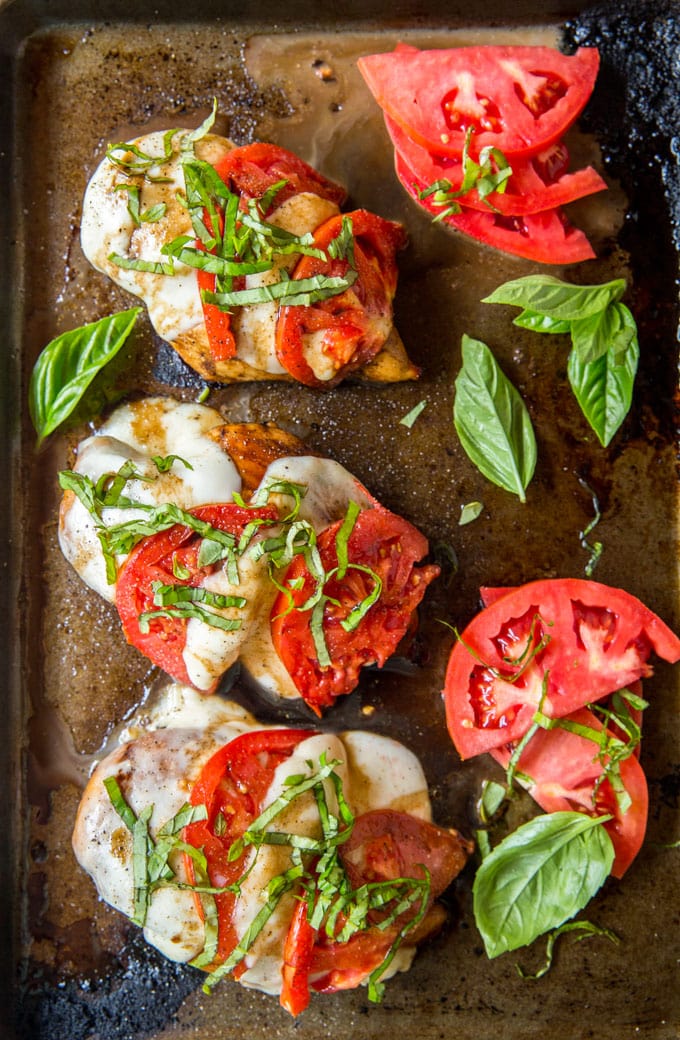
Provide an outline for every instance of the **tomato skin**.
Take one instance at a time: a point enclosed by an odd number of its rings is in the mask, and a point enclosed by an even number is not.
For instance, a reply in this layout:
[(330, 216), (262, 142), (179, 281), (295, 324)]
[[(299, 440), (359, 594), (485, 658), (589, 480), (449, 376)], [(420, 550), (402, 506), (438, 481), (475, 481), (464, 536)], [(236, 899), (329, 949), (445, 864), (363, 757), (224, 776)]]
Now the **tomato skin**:
[[(648, 790), (645, 776), (636, 756), (632, 755), (620, 764), (621, 779), (631, 799), (631, 806), (623, 814), (607, 778), (602, 782), (593, 801), (594, 788), (602, 773), (602, 768), (595, 756), (598, 747), (590, 739), (556, 726), (550, 730), (540, 729), (533, 735), (520, 756), (517, 769), (532, 778), (533, 783), (526, 785), (531, 795), (544, 811), (576, 810), (592, 816), (612, 814), (613, 818), (604, 825), (614, 844), (615, 857), (611, 872), (614, 877), (621, 878), (638, 853), (644, 839), (648, 809)], [(601, 732), (603, 726), (590, 710), (583, 708), (567, 716), (568, 720)], [(505, 769), (509, 763), (513, 748), (506, 745), (489, 752)]]
[[(216, 887), (235, 883), (243, 875), (245, 854), (231, 862), (228, 855), (232, 843), (241, 836), (261, 811), (262, 802), (271, 784), (276, 767), (291, 755), (299, 743), (316, 734), (311, 730), (273, 729), (243, 733), (217, 751), (204, 766), (192, 789), (189, 800), (191, 805), (205, 805), (208, 815), (206, 819), (184, 827), (183, 840), (195, 847), (203, 849), (208, 863), (208, 875)], [(208, 971), (226, 960), (236, 945), (238, 937), (231, 921), (236, 897), (231, 892), (215, 894), (218, 911), (219, 927), (217, 956)], [(194, 881), (193, 860), (185, 855), (185, 864), (190, 880)], [(237, 977), (246, 969), (240, 964), (234, 973)], [(215, 833), (217, 818), (221, 821), (220, 834)]]
[[(512, 161), (512, 174), (503, 193), (495, 192), (488, 197), (488, 201), (481, 200), (475, 188), (457, 200), (464, 209), (472, 209), (488, 214), (491, 207), (505, 216), (521, 216), (557, 208), (583, 197), (606, 189), (607, 185), (595, 170), (590, 167), (567, 173), (568, 155), (563, 145), (553, 145), (537, 155), (525, 159), (517, 158)], [(449, 180), (454, 191), (460, 190), (463, 179), (463, 167), (460, 161), (433, 155), (412, 140), (399, 125), (386, 116), (385, 121), (392, 142), (406, 169), (410, 171), (419, 184), (428, 186), (442, 179)]]
[[(584, 233), (570, 224), (560, 207), (519, 216), (511, 216), (501, 213), (464, 208), (461, 213), (446, 216), (442, 222), (485, 244), (509, 253), (541, 263), (552, 264), (571, 264), (594, 258), (595, 254)], [(395, 169), (401, 184), (416, 202), (435, 217), (441, 213), (441, 208), (435, 205), (431, 198), (421, 199), (418, 193), (428, 187), (408, 166), (400, 153), (395, 154)]]
[[(428, 552), (427, 540), (408, 522), (377, 505), (360, 513), (348, 540), (349, 562), (368, 567), (380, 576), (382, 583), (381, 595), (353, 631), (347, 633), (340, 624), (353, 607), (362, 601), (375, 584), (371, 577), (351, 568), (341, 582), (331, 577), (325, 587), (326, 594), (341, 605), (325, 604), (323, 625), (325, 639), (331, 659), (330, 667), (322, 668), (319, 664), (310, 624), (311, 611), (289, 610), (288, 596), (281, 592), (272, 606), (271, 631), (274, 645), (302, 698), (318, 714), (339, 696), (352, 691), (358, 683), (360, 670), (365, 664), (376, 663), (381, 667), (395, 650), (408, 628), (413, 614), (429, 583), (440, 571), (435, 565), (414, 566)], [(305, 603), (316, 586), (302, 556), (297, 556), (288, 568), (281, 584), (289, 590), (295, 606)], [(326, 573), (337, 566), (336, 536), (343, 521), (339, 521), (320, 533), (317, 544)]]
[(427, 51), (399, 48), (394, 52), (361, 57), (358, 63), (362, 75), (381, 108), (418, 144), (434, 154), (461, 158), (468, 127), (473, 127), (475, 156), (488, 145), (500, 149), (507, 157), (532, 155), (561, 138), (584, 108), (592, 92), (599, 67), (599, 54), (595, 48), (580, 48), (570, 57), (546, 47), (481, 46)]
[[(182, 618), (160, 618), (151, 620), (148, 633), (141, 632), (139, 624), (139, 615), (154, 609), (152, 581), (159, 580), (164, 584), (177, 585), (200, 586), (205, 577), (215, 570), (214, 566), (198, 568), (197, 558), (201, 537), (190, 528), (181, 524), (177, 524), (167, 530), (145, 537), (133, 549), (119, 572), (116, 585), (116, 604), (126, 639), (160, 668), (178, 681), (192, 686), (182, 654), (186, 643), (187, 620)], [(221, 530), (240, 535), (248, 524), (257, 518), (274, 521), (279, 517), (273, 508), (249, 509), (227, 503), (203, 506), (190, 510), (192, 515)], [(190, 577), (184, 580), (173, 575), (173, 558), (178, 559), (190, 572)]]
[[(279, 180), (288, 180), (287, 185), (277, 194), (271, 210), (299, 192), (312, 192), (341, 206), (346, 196), (345, 189), (326, 178), (293, 153), (273, 144), (257, 142), (252, 144), (235, 148), (224, 155), (214, 168), (229, 189), (241, 196), (241, 208), (245, 209), (247, 200), (261, 197)], [(217, 361), (226, 361), (236, 356), (237, 349), (229, 314), (215, 305), (203, 302), (204, 320), (213, 358)], [(215, 292), (215, 275), (199, 269), (197, 273), (199, 291)], [(202, 243), (196, 241), (197, 248), (202, 248)], [(243, 285), (235, 284), (235, 288), (243, 288)]]
[[(308, 306), (282, 306), (279, 310), (276, 329), (276, 350), (279, 361), (294, 378), (307, 385), (322, 388), (332, 388), (349, 373), (360, 367), (379, 353), (392, 327), (392, 302), (397, 284), (396, 250), (405, 246), (405, 234), (401, 226), (363, 210), (332, 217), (318, 228), (314, 235), (314, 246), (325, 251), (341, 230), (343, 219), (351, 217), (354, 242), (354, 260), (358, 275), (355, 283), (342, 293)], [(297, 280), (318, 275), (344, 276), (349, 268), (348, 260), (302, 256), (293, 271), (292, 278)], [(321, 347), (325, 363), (333, 370), (329, 378), (318, 378), (304, 354), (304, 336), (309, 333), (323, 333)]]
[(225, 154), (215, 166), (216, 171), (227, 186), (244, 200), (261, 197), (278, 181), (285, 180), (289, 183), (277, 193), (273, 206), (277, 207), (295, 194), (306, 192), (316, 194), (340, 206), (346, 199), (346, 189), (327, 178), (293, 153), (277, 145), (261, 142), (235, 148)]
[[(583, 579), (549, 579), (529, 583), (500, 596), (472, 620), (452, 649), (446, 674), (444, 694), (449, 733), (461, 757), (465, 759), (520, 738), (527, 729), (540, 702), (545, 715), (562, 717), (653, 673), (649, 660), (652, 651), (672, 664), (680, 658), (680, 639), (651, 611), (628, 592)], [(508, 655), (518, 656), (531, 644), (536, 651), (542, 636), (550, 641), (537, 653), (514, 682), (506, 681), (518, 668), (508, 667)]]

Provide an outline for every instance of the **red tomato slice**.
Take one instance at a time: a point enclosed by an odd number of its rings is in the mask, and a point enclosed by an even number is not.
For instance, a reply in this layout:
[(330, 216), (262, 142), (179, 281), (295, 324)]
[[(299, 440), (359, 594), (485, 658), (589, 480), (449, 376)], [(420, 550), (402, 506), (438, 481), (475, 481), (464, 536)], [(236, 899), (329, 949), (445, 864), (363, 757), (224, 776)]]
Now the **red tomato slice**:
[[(617, 878), (621, 878), (639, 851), (644, 838), (648, 809), (648, 788), (642, 768), (634, 754), (620, 763), (621, 780), (631, 800), (631, 806), (623, 813), (608, 779), (603, 780), (595, 792), (595, 786), (604, 771), (596, 756), (598, 747), (591, 739), (558, 727), (550, 730), (538, 729), (519, 757), (518, 769), (533, 781), (523, 784), (538, 804), (547, 812), (567, 810), (582, 812), (592, 816), (612, 815), (612, 819), (604, 825), (614, 844), (615, 858), (611, 873)], [(567, 716), (569, 721), (601, 732), (603, 728), (598, 719), (585, 707)], [(513, 747), (505, 745), (489, 752), (506, 769), (511, 757)]]
[[(182, 654), (186, 643), (187, 619), (160, 616), (150, 620), (148, 632), (141, 632), (139, 622), (140, 615), (155, 609), (152, 582), (159, 581), (163, 584), (199, 587), (217, 566), (198, 567), (198, 555), (202, 538), (189, 527), (179, 524), (143, 539), (132, 550), (118, 575), (116, 587), (116, 604), (127, 640), (177, 681), (191, 684)], [(189, 512), (218, 529), (239, 536), (254, 519), (277, 520), (278, 514), (273, 508), (247, 509), (231, 503), (198, 507)], [(180, 578), (175, 576), (173, 564), (189, 571), (189, 578)]]
[(472, 847), (456, 833), (404, 812), (385, 809), (365, 813), (356, 819), (351, 836), (340, 848), (340, 856), (354, 889), (364, 884), (405, 877), (420, 878), (425, 877), (424, 868), (429, 872), (431, 881), (431, 902), (438, 898), (463, 868)]
[(467, 129), (473, 128), (475, 154), (488, 145), (498, 148), (508, 157), (535, 154), (562, 137), (584, 108), (592, 92), (599, 67), (599, 54), (595, 48), (581, 48), (571, 57), (546, 47), (481, 46), (440, 50), (418, 51), (402, 48), (390, 53), (370, 55), (359, 59), (358, 66), (369, 88), (380, 106), (412, 139), (432, 153), (461, 158)]
[(215, 167), (218, 174), (230, 190), (240, 195), (243, 200), (262, 197), (277, 182), (284, 180), (288, 183), (276, 195), (272, 208), (280, 205), (293, 195), (304, 192), (316, 194), (340, 206), (345, 201), (346, 193), (344, 188), (324, 176), (293, 153), (276, 145), (260, 142), (236, 148), (225, 154)]
[(528, 728), (540, 703), (546, 716), (562, 717), (652, 674), (651, 652), (672, 663), (680, 659), (680, 640), (655, 614), (627, 592), (583, 579), (551, 579), (530, 583), (504, 594), (474, 618), (454, 646), (448, 662), (444, 693), (449, 734), (463, 759), (519, 739)]
[[(357, 888), (364, 884), (405, 877), (422, 878), (426, 867), (431, 877), (430, 905), (441, 895), (463, 868), (474, 846), (455, 833), (403, 812), (386, 809), (368, 812), (356, 818), (351, 837), (340, 848), (340, 857), (353, 887)], [(360, 984), (380, 965), (408, 915), (404, 915), (398, 922), (383, 930), (377, 918), (375, 926), (355, 935), (346, 943), (334, 942), (324, 935), (319, 935), (311, 957), (310, 973), (313, 977), (312, 986), (317, 991), (330, 992), (352, 988)], [(416, 914), (420, 908), (417, 904), (409, 914)]]
[[(284, 306), (280, 308), (276, 328), (276, 350), (279, 361), (297, 380), (311, 386), (328, 388), (334, 386), (349, 372), (361, 367), (381, 350), (392, 328), (392, 302), (397, 284), (396, 250), (405, 246), (405, 234), (401, 226), (363, 210), (344, 215), (351, 218), (354, 238), (354, 265), (359, 274), (352, 286), (340, 294), (307, 306)], [(345, 276), (350, 266), (347, 260), (302, 256), (291, 275), (297, 280), (320, 275)], [(314, 234), (314, 246), (325, 251), (341, 230), (343, 216), (329, 218)], [(322, 377), (316, 374), (306, 354), (307, 349), (317, 353), (327, 374)]]
[[(290, 756), (299, 743), (315, 734), (312, 730), (273, 729), (244, 733), (225, 745), (207, 761), (192, 789), (189, 800), (191, 805), (205, 805), (208, 814), (205, 820), (185, 826), (183, 838), (187, 843), (203, 850), (207, 860), (209, 877), (215, 888), (233, 884), (244, 874), (246, 854), (233, 861), (229, 861), (229, 849), (261, 812), (263, 800), (270, 786), (277, 767)], [(218, 948), (212, 969), (228, 958), (239, 938), (231, 924), (235, 897), (231, 892), (215, 894), (219, 921)], [(185, 855), (185, 865), (191, 881), (195, 880), (192, 859)], [(238, 977), (245, 969), (239, 965), (233, 974)], [(200, 899), (197, 904), (202, 915)]]
[[(443, 222), (481, 242), (506, 252), (542, 263), (561, 264), (570, 264), (593, 258), (595, 254), (586, 237), (582, 232), (571, 225), (560, 208), (518, 216), (510, 216), (490, 211), (484, 212), (470, 209), (445, 217)], [(431, 198), (421, 199), (419, 193), (427, 187), (406, 164), (402, 156), (395, 153), (395, 168), (401, 184), (420, 205), (435, 216), (441, 213), (441, 208), (434, 205)]]
[[(568, 152), (563, 144), (555, 143), (537, 155), (524, 159), (518, 157), (512, 161), (512, 173), (503, 193), (494, 192), (487, 200), (480, 199), (476, 190), (467, 193), (458, 200), (463, 207), (489, 213), (491, 204), (495, 210), (506, 216), (520, 216), (556, 208), (588, 195), (606, 189), (607, 184), (591, 166), (571, 173), (566, 172), (569, 160)], [(442, 179), (450, 181), (453, 191), (459, 191), (463, 181), (463, 166), (459, 160), (432, 155), (409, 137), (398, 124), (386, 116), (385, 122), (394, 147), (418, 182), (428, 186)]]
[[(297, 193), (310, 192), (341, 205), (347, 195), (344, 188), (328, 179), (291, 152), (272, 144), (257, 142), (231, 150), (215, 166), (216, 171), (231, 191), (240, 195), (243, 209), (247, 200), (262, 197), (277, 182), (284, 180), (288, 183), (278, 192), (269, 212)], [(236, 355), (236, 345), (230, 322), (230, 315), (213, 304), (203, 303), (204, 320), (212, 354), (216, 361), (225, 361)], [(215, 275), (198, 270), (198, 291), (215, 291)]]
[[(427, 540), (407, 521), (377, 505), (360, 513), (348, 541), (348, 555), (351, 563), (370, 569), (380, 577), (382, 584), (381, 594), (353, 631), (346, 631), (341, 624), (375, 587), (373, 576), (350, 566), (342, 580), (332, 575), (326, 583), (324, 591), (328, 599), (324, 607), (323, 630), (331, 665), (323, 668), (319, 663), (311, 626), (311, 611), (289, 610), (289, 596), (281, 592), (274, 604), (271, 615), (271, 632), (274, 645), (303, 699), (319, 715), (321, 708), (332, 705), (338, 696), (352, 691), (358, 683), (360, 670), (365, 664), (376, 663), (381, 667), (391, 655), (408, 629), (412, 614), (421, 600), (429, 583), (440, 571), (435, 565), (414, 566), (428, 551)], [(315, 589), (315, 582), (302, 556), (297, 556), (288, 568), (282, 583), (289, 592), (296, 607), (304, 604)], [(342, 526), (340, 520), (320, 533), (317, 544), (326, 574), (337, 567), (336, 535)]]

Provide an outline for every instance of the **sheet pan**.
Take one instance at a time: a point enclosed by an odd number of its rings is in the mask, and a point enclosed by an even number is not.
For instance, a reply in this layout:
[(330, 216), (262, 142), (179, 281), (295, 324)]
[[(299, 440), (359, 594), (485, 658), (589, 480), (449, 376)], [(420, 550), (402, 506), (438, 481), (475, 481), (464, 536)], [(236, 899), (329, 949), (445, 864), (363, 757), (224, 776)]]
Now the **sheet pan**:
[[(80, 786), (118, 721), (152, 693), (159, 678), (122, 641), (112, 613), (79, 585), (55, 547), (56, 471), (65, 465), (86, 418), (36, 456), (25, 406), (28, 373), (42, 345), (59, 332), (129, 304), (129, 299), (88, 268), (77, 238), (82, 191), (107, 141), (147, 125), (196, 125), (217, 96), (224, 130), (241, 143), (259, 137), (291, 148), (349, 187), (350, 201), (406, 223), (411, 243), (402, 258), (396, 318), (403, 337), (423, 373), (419, 384), (386, 388), (345, 386), (329, 394), (273, 385), (211, 390), (210, 401), (233, 419), (276, 420), (352, 470), (383, 502), (421, 527), (433, 547), (452, 545), (457, 559), (434, 588), (422, 613), (416, 664), (366, 676), (358, 691), (325, 718), (327, 727), (364, 726), (405, 740), (424, 760), (437, 819), (472, 833), (481, 778), (496, 775), (489, 762), (461, 765), (446, 736), (439, 693), (452, 635), (444, 624), (463, 625), (477, 609), (479, 584), (512, 584), (545, 576), (581, 576), (588, 556), (578, 536), (593, 517), (593, 495), (603, 512), (596, 536), (605, 546), (595, 578), (631, 590), (678, 630), (676, 422), (677, 249), (668, 104), (654, 83), (669, 87), (678, 10), (671, 4), (604, 5), (592, 11), (557, 3), (451, 5), (392, 3), (346, 4), (341, 13), (303, 3), (164, 5), (74, 4), (18, 0), (0, 6), (3, 154), (2, 312), (5, 334), (0, 400), (4, 437), (2, 534), (9, 549), (3, 582), (6, 676), (3, 827), (7, 852), (0, 860), (3, 947), (0, 984), (17, 996), (13, 1034), (20, 1040), (306, 1037), (485, 1038), (674, 1038), (680, 1027), (677, 852), (661, 846), (678, 840), (680, 769), (678, 676), (660, 665), (650, 683), (643, 760), (652, 788), (648, 842), (625, 880), (606, 884), (587, 917), (615, 930), (622, 942), (563, 943), (553, 971), (537, 983), (520, 979), (515, 966), (538, 967), (537, 950), (487, 961), (471, 915), (471, 869), (453, 886), (450, 925), (419, 956), (411, 972), (390, 982), (382, 1006), (370, 1006), (363, 992), (321, 998), (295, 1023), (270, 999), (227, 983), (207, 999), (195, 971), (163, 962), (116, 913), (101, 905), (71, 856), (69, 837)], [(609, 450), (596, 447), (565, 387), (566, 351), (556, 352), (512, 328), (511, 313), (478, 302), (502, 281), (538, 269), (432, 227), (398, 189), (380, 117), (361, 86), (354, 63), (360, 53), (389, 48), (400, 38), (422, 46), (490, 40), (599, 42), (605, 61), (593, 102), (569, 142), (574, 160), (594, 160), (611, 183), (606, 198), (577, 204), (573, 216), (590, 234), (599, 258), (568, 272), (574, 280), (597, 281), (624, 274), (641, 333), (642, 358), (633, 411)], [(526, 398), (538, 433), (540, 460), (526, 507), (486, 482), (465, 459), (452, 429), (451, 406), (463, 331), (488, 342)], [(94, 388), (100, 411), (125, 394), (162, 391), (193, 400), (203, 387), (144, 326), (113, 372)], [(281, 716), (243, 678), (232, 691), (265, 720)], [(484, 515), (466, 528), (457, 525), (462, 503), (482, 500)], [(398, 422), (422, 398), (428, 407), (410, 432)], [(290, 720), (309, 721), (303, 711), (287, 710)]]

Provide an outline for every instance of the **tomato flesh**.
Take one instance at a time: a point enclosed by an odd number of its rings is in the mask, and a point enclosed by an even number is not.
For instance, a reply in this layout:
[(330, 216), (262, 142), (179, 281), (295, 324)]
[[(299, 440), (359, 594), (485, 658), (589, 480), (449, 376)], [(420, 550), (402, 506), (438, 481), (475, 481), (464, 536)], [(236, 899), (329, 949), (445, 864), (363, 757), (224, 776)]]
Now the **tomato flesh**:
[[(444, 695), (449, 732), (462, 759), (519, 739), (529, 727), (539, 703), (546, 716), (562, 717), (652, 674), (651, 652), (672, 663), (680, 659), (680, 639), (651, 611), (629, 593), (583, 579), (554, 579), (530, 583), (500, 595), (467, 626), (451, 652), (446, 675)], [(527, 617), (536, 616), (536, 626), (527, 628)]]
[[(145, 537), (133, 548), (118, 575), (116, 586), (116, 604), (126, 639), (154, 663), (179, 682), (191, 683), (183, 657), (188, 622), (186, 618), (164, 616), (154, 604), (153, 581), (160, 581), (162, 585), (200, 587), (208, 576), (216, 570), (217, 565), (199, 566), (198, 559), (202, 538), (188, 526), (177, 524), (167, 530)], [(230, 503), (198, 507), (190, 511), (192, 515), (220, 530), (239, 536), (250, 523), (257, 519), (273, 522), (279, 517), (275, 509), (248, 509)], [(139, 615), (155, 611), (157, 616), (151, 618), (146, 633), (140, 628)], [(178, 573), (188, 573), (187, 577), (177, 577)]]
[[(593, 258), (595, 254), (584, 233), (572, 226), (561, 207), (520, 215), (507, 215), (501, 212), (464, 208), (461, 213), (445, 216), (443, 222), (479, 241), (508, 253), (547, 264), (570, 264)], [(395, 156), (395, 169), (401, 184), (415, 201), (435, 217), (442, 212), (441, 207), (436, 206), (430, 197), (421, 200), (420, 193), (430, 186), (422, 181), (406, 163), (402, 155), (397, 152)]]
[[(566, 172), (569, 160), (568, 153), (563, 145), (556, 143), (540, 153), (525, 159), (517, 158), (512, 161), (512, 174), (506, 184), (504, 193), (494, 192), (483, 201), (475, 188), (457, 200), (463, 208), (489, 213), (491, 208), (504, 216), (520, 216), (557, 208), (585, 196), (606, 189), (605, 181), (590, 167), (570, 173)], [(449, 181), (454, 192), (460, 190), (463, 180), (463, 167), (461, 161), (433, 155), (416, 143), (392, 120), (385, 116), (386, 126), (397, 153), (418, 183), (427, 186), (441, 180)]]
[[(276, 354), (283, 367), (299, 381), (314, 387), (332, 387), (348, 374), (376, 356), (382, 348), (392, 328), (392, 301), (397, 284), (396, 251), (405, 244), (405, 234), (401, 226), (363, 210), (358, 210), (348, 214), (332, 217), (318, 228), (314, 235), (314, 245), (325, 252), (341, 230), (344, 218), (352, 221), (354, 265), (358, 274), (354, 283), (342, 293), (309, 305), (282, 306), (279, 311), (276, 328)], [(332, 277), (345, 277), (350, 267), (349, 260), (342, 258), (333, 258), (326, 253), (325, 258), (302, 256), (291, 274), (294, 281), (321, 275)], [(306, 344), (313, 339), (324, 369), (323, 375), (317, 374), (306, 353)]]
[[(603, 824), (614, 844), (615, 857), (611, 872), (616, 877), (621, 878), (639, 851), (644, 838), (648, 809), (648, 791), (645, 777), (636, 755), (632, 755), (620, 762), (620, 778), (631, 801), (629, 808), (622, 810), (609, 779), (602, 779), (603, 767), (597, 757), (597, 746), (593, 740), (558, 726), (551, 730), (540, 729), (531, 737), (518, 760), (517, 769), (531, 780), (521, 782), (545, 812), (568, 810), (582, 812), (592, 816), (612, 815), (612, 819)], [(590, 710), (582, 708), (567, 716), (564, 720), (602, 733), (603, 726)], [(513, 751), (512, 746), (491, 749), (492, 756), (506, 769)]]
[[(278, 146), (257, 141), (253, 144), (231, 149), (215, 166), (216, 172), (231, 191), (239, 194), (241, 208), (246, 209), (248, 200), (262, 198), (273, 185), (283, 180), (287, 182), (277, 194), (265, 216), (273, 209), (297, 193), (310, 192), (341, 206), (346, 196), (344, 188), (325, 177), (294, 154)], [(225, 361), (236, 356), (236, 341), (231, 327), (230, 314), (213, 304), (203, 302), (204, 321), (212, 355), (215, 361)], [(215, 292), (216, 275), (198, 269), (198, 291)], [(244, 288), (244, 279), (236, 279), (234, 289)], [(197, 248), (203, 248), (201, 242), (196, 241)]]
[(483, 46), (420, 51), (410, 48), (398, 48), (393, 52), (362, 57), (357, 64), (380, 107), (416, 142), (433, 154), (461, 158), (467, 131), (473, 128), (475, 153), (488, 146), (498, 148), (508, 157), (533, 155), (561, 138), (585, 107), (594, 85), (600, 63), (597, 49), (581, 48), (571, 57), (546, 47)]
[[(375, 579), (364, 571), (350, 567), (342, 580), (331, 576), (323, 590), (328, 598), (324, 608), (323, 631), (331, 662), (329, 666), (320, 666), (311, 625), (311, 610), (289, 609), (290, 596), (296, 608), (306, 603), (316, 586), (302, 555), (295, 558), (286, 571), (282, 584), (289, 592), (278, 595), (271, 612), (271, 632), (274, 645), (301, 696), (314, 711), (332, 705), (338, 696), (351, 692), (358, 683), (361, 668), (368, 663), (384, 664), (408, 630), (412, 615), (422, 598), (429, 583), (440, 571), (435, 565), (414, 566), (427, 552), (427, 540), (405, 520), (377, 505), (360, 513), (349, 538), (347, 547), (350, 562), (371, 569), (382, 581), (381, 594), (353, 631), (347, 631), (343, 624), (350, 613), (375, 587)], [(337, 563), (336, 536), (343, 522), (339, 521), (320, 533), (317, 544), (326, 573), (336, 569)]]

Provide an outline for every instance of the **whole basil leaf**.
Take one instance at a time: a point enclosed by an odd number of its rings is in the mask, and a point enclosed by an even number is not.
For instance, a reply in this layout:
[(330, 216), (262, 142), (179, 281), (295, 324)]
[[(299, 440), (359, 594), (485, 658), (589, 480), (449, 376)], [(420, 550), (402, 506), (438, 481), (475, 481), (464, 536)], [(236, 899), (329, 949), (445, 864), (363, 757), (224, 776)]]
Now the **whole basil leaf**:
[(626, 288), (625, 279), (617, 279), (600, 285), (584, 286), (570, 284), (550, 275), (530, 275), (504, 283), (481, 302), (514, 305), (559, 320), (573, 321), (589, 317), (603, 310), (611, 303), (620, 300)]
[(571, 322), (566, 320), (555, 319), (533, 311), (525, 309), (513, 320), (513, 325), (538, 332), (557, 334), (568, 334), (571, 330)]
[(614, 356), (621, 354), (627, 350), (637, 333), (635, 321), (629, 309), (622, 303), (612, 303), (604, 310), (592, 316), (570, 322), (571, 329), (572, 345), (582, 363), (594, 362), (608, 351)]
[(581, 910), (598, 891), (608, 876), (614, 859), (613, 843), (602, 824), (608, 817), (593, 818), (582, 813), (564, 811), (539, 816), (522, 825), (491, 851), (478, 869), (473, 887), (473, 902), (476, 924), (482, 936), (487, 954), (491, 958), (529, 944), (542, 934), (563, 924)]
[(584, 363), (574, 348), (569, 354), (567, 371), (570, 384), (582, 411), (604, 448), (609, 444), (621, 425), (631, 407), (634, 383), (639, 357), (638, 338), (635, 334), (624, 353), (616, 353), (611, 349), (594, 361)]
[(142, 308), (135, 307), (67, 332), (52, 340), (43, 350), (37, 360), (32, 373), (29, 388), (29, 406), (32, 422), (37, 432), (39, 444), (71, 415), (95, 376), (114, 358), (126, 341)]
[(454, 423), (463, 448), (470, 459), (489, 480), (519, 497), (522, 503), (526, 500), (525, 491), (534, 473), (537, 454), (535, 435), (528, 412), (518, 392), (501, 370), (487, 345), (464, 334), (462, 341), (463, 365), (455, 382)]

